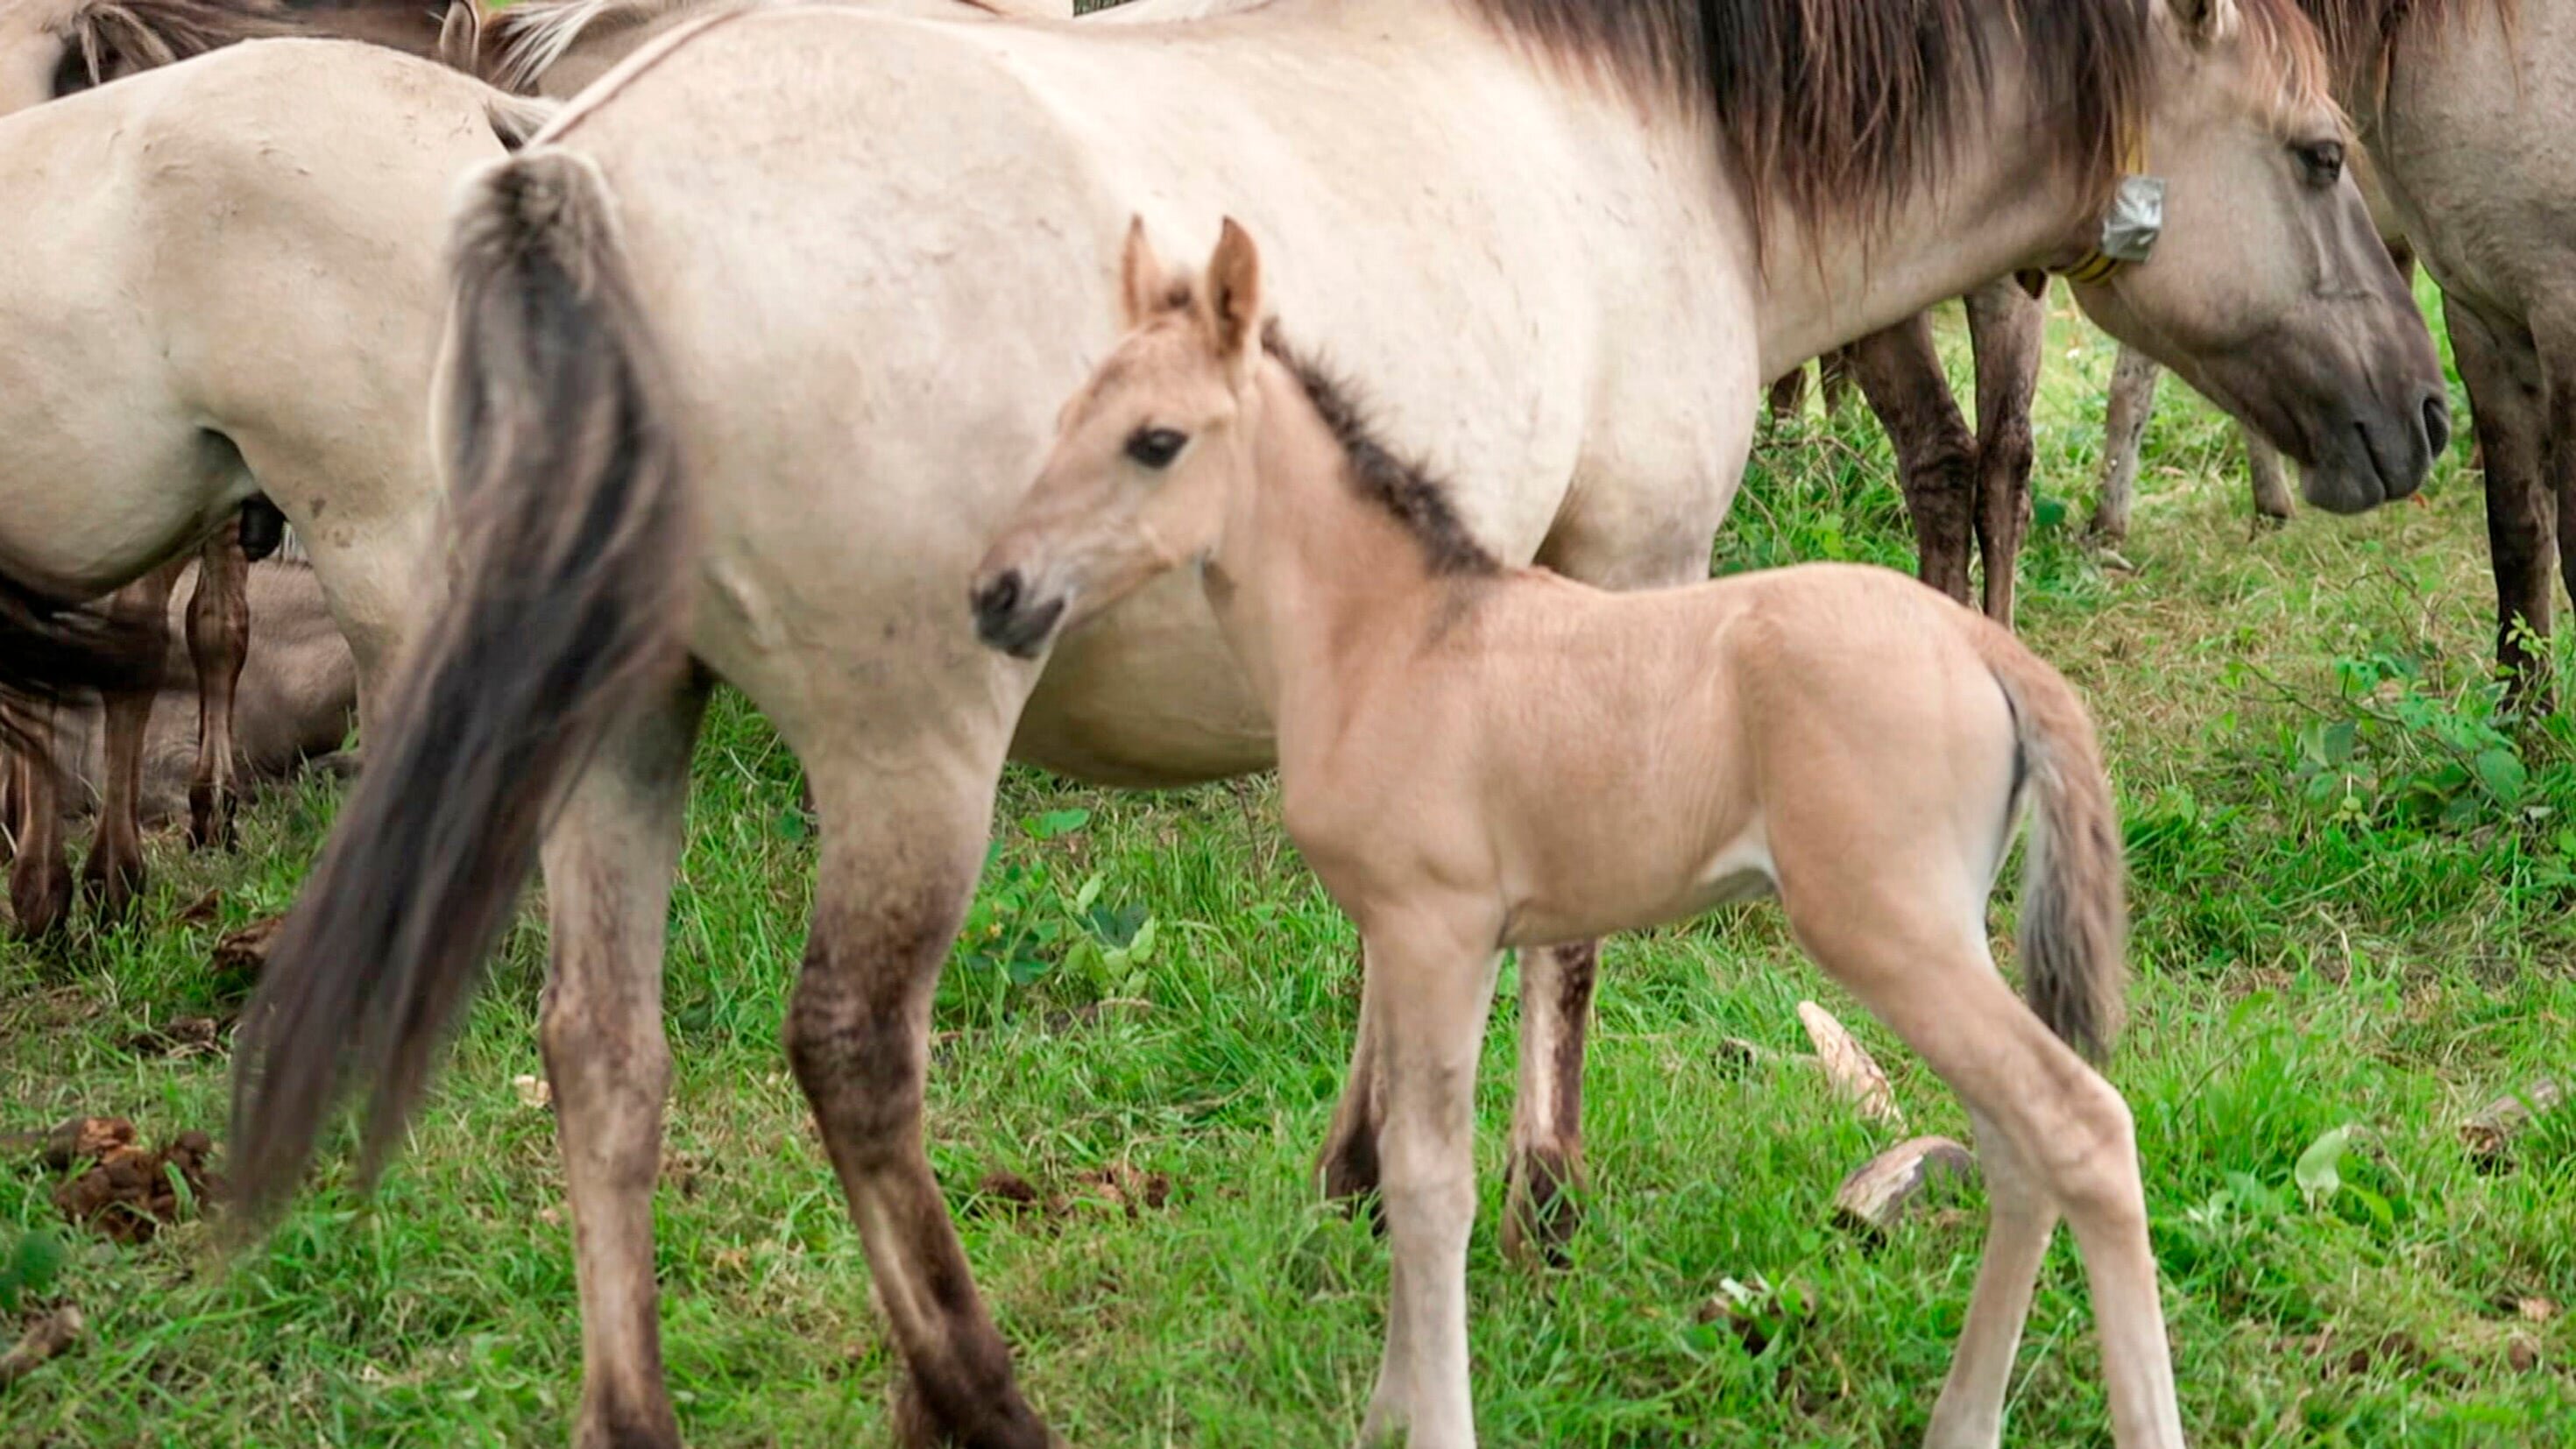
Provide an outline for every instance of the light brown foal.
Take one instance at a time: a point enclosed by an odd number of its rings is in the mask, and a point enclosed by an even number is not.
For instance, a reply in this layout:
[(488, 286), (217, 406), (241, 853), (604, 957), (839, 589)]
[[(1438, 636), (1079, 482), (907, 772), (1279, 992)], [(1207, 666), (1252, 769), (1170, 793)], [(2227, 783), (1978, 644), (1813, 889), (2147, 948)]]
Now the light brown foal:
[[(1926, 1436), (1934, 1446), (1993, 1446), (2033, 1281), (2059, 1214), (2070, 1219), (2091, 1278), (2118, 1445), (2167, 1449), (2183, 1443), (2128, 1108), (2074, 1048), (2100, 1049), (2120, 1012), (2124, 910), (2118, 821), (2088, 718), (2071, 686), (2002, 629), (1898, 573), (1851, 566), (1803, 566), (1659, 592), (1617, 594), (1496, 561), (1465, 530), (1442, 490), (1374, 439), (1346, 391), (1264, 328), (1255, 245), (1229, 220), (1204, 277), (1167, 276), (1136, 223), (1124, 284), (1130, 332), (1064, 411), (1051, 457), (985, 557), (971, 592), (981, 638), (1025, 657), (1166, 570), (1196, 564), (1226, 637), (1276, 721), (1286, 828), (1361, 935), (1367, 967), (1351, 1094), (1384, 1104), (1375, 1142), (1394, 1262), (1386, 1350), (1362, 1438), (1408, 1431), (1414, 1449), (1473, 1444), (1463, 1267), (1474, 1207), (1472, 1086), (1500, 954), (1670, 922), (1727, 901), (1776, 891), (1803, 946), (1940, 1071), (1969, 1107), (1992, 1198), (1992, 1234), (1958, 1353)], [(1984, 909), (2025, 797), (2034, 808), (2020, 947), (2029, 1005), (2008, 991), (1989, 954)]]

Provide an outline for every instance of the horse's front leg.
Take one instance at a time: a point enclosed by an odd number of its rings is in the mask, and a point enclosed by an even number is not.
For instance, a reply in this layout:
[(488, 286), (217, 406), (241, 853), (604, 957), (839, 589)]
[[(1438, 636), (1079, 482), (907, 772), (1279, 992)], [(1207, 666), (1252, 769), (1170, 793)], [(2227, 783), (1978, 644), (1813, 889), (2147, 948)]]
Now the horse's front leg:
[(1978, 446), (1954, 399), (1932, 335), (1928, 312), (1861, 339), (1847, 350), (1855, 377), (1898, 454), (1901, 485), (1917, 537), (1920, 579), (1965, 605), (1970, 602), (1970, 551), (1975, 528)]
[(70, 912), (73, 876), (64, 857), (61, 833), (60, 767), (55, 759), (54, 705), (10, 706), (10, 725), (21, 744), (9, 748), (12, 855), (8, 884), (16, 934), (27, 939), (47, 938), (60, 931)]
[(1003, 741), (994, 739), (989, 758), (907, 761), (915, 767), (900, 773), (882, 769), (883, 753), (805, 754), (821, 822), (821, 849), (812, 925), (786, 1028), (786, 1047), (860, 1231), (877, 1293), (910, 1377), (897, 1405), (897, 1438), (907, 1445), (954, 1444), (989, 1449), (1044, 1449), (1052, 1439), (1016, 1386), (1008, 1350), (981, 1301), (924, 1151), (922, 1118), (933, 992), (979, 875)]
[(199, 750), (190, 785), (190, 845), (196, 849), (216, 844), (230, 850), (235, 842), (234, 815), (238, 795), (233, 732), (236, 691), (250, 642), (248, 583), (249, 560), (238, 529), (221, 529), (208, 538), (200, 553), (199, 571), (186, 620), (187, 638), (199, 694)]
[(2043, 303), (2014, 278), (2005, 276), (1967, 295), (1966, 309), (1973, 341), (1978, 416), (1975, 530), (1984, 571), (1983, 604), (1987, 616), (2008, 628), (2012, 627), (2018, 555), (2026, 539), (2032, 515), (2031, 480), (2034, 461), (2031, 412), (2042, 355), (2045, 317)]
[(2152, 414), (2161, 366), (2145, 353), (2124, 343), (2118, 349), (2106, 401), (2104, 456), (2095, 505), (2087, 530), (2093, 537), (2106, 542), (2118, 542), (2126, 537), (2131, 521), (2144, 434)]
[(1376, 1001), (1386, 1109), (1380, 1136), (1383, 1200), (1392, 1257), (1386, 1339), (1381, 1369), (1360, 1434), (1365, 1445), (1402, 1436), (1409, 1449), (1462, 1449), (1475, 1443), (1468, 1351), (1465, 1268), (1475, 1206), (1473, 1093), (1499, 956), (1491, 946), (1502, 923), (1473, 907), (1453, 911), (1414, 910), (1394, 919), (1362, 924), (1379, 992)]
[[(102, 924), (122, 919), (143, 887), (146, 874), (140, 825), (141, 783), (149, 724), (158, 689), (147, 687), (109, 694), (102, 700), (104, 774), (96, 830), (83, 872), (83, 887)], [(156, 657), (166, 653), (168, 603), (185, 559), (172, 561), (111, 595), (106, 607), (110, 617), (154, 641)]]
[(2551, 629), (2558, 556), (2558, 501), (2544, 471), (2545, 412), (2539, 360), (2530, 338), (2509, 327), (2490, 323), (2470, 308), (2445, 298), (2445, 314), (2457, 367), (2469, 394), (2473, 424), (2482, 452), (2491, 562), (2497, 597), (2497, 662), (2508, 678), (2509, 699), (2546, 706), (2546, 652), (2535, 652), (2530, 643), (2547, 639)]
[(542, 853), (550, 920), (551, 970), (541, 1010), (541, 1039), (574, 1227), (583, 1352), (583, 1390), (572, 1439), (575, 1449), (674, 1449), (681, 1442), (663, 1376), (654, 1267), (653, 1209), (671, 1064), (661, 1012), (665, 922), (682, 842), (690, 753), (707, 693), (695, 683), (639, 710), (605, 740), (571, 793)]

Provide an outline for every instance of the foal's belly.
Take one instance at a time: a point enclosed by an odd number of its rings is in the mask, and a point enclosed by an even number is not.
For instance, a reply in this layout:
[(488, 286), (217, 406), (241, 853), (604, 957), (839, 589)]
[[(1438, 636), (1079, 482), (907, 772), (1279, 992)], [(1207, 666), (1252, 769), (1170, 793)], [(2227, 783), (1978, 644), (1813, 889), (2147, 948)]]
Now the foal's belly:
[(1761, 898), (1776, 891), (1776, 879), (1762, 824), (1756, 819), (1700, 856), (1696, 868), (1676, 872), (1644, 851), (1629, 859), (1614, 854), (1579, 869), (1559, 869), (1550, 880), (1523, 887), (1509, 907), (1506, 946), (1556, 945), (1690, 919), (1718, 906)]

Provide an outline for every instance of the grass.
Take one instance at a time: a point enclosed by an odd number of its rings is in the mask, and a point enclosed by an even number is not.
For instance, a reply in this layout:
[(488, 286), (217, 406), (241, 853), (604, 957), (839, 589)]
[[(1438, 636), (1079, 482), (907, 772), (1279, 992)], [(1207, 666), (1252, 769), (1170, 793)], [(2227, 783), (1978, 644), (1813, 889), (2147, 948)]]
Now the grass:
[[(2481, 669), (2490, 647), (2478, 488), (2454, 460), (2418, 505), (2253, 531), (2229, 426), (2172, 388), (2153, 430), (2134, 539), (2114, 562), (2074, 538), (2094, 467), (2109, 344), (2058, 316), (2038, 421), (2042, 523), (2027, 561), (2022, 632), (2091, 694), (2128, 818), (2137, 905), (2135, 1019), (2113, 1073), (2137, 1111), (2187, 1424), (2200, 1445), (2529, 1445), (2576, 1441), (2576, 1329), (2523, 1316), (2518, 1299), (2576, 1306), (2576, 1113), (2542, 1120), (2501, 1168), (2474, 1168), (2455, 1133), (2465, 1113), (2534, 1076), (2575, 1074), (2576, 731), (2561, 717), (2516, 736), (2495, 726)], [(1020, 771), (1007, 781), (988, 886), (942, 991), (930, 1152), (1032, 1397), (1082, 1446), (1346, 1443), (1374, 1372), (1387, 1267), (1370, 1233), (1312, 1202), (1307, 1169), (1338, 1085), (1354, 1011), (1352, 935), (1282, 843), (1266, 781), (1153, 797), (1080, 790)], [(1613, 942), (1588, 1086), (1593, 1185), (1573, 1272), (1541, 1279), (1507, 1269), (1493, 1247), (1512, 1026), (1507, 980), (1480, 1098), (1485, 1198), (1470, 1262), (1479, 1421), (1494, 1445), (1891, 1445), (1917, 1442), (1966, 1303), (1982, 1231), (1974, 1193), (1871, 1248), (1825, 1223), (1834, 1182), (1894, 1133), (1857, 1121), (1803, 1073), (1722, 1066), (1722, 1037), (1796, 1047), (1795, 1001), (1825, 1001), (1879, 1053), (1915, 1130), (1965, 1133), (1941, 1086), (1795, 953), (1768, 907)], [(269, 1246), (227, 1266), (195, 1223), (134, 1249), (63, 1233), (36, 1166), (0, 1161), (0, 1237), (43, 1229), (71, 1248), (53, 1289), (87, 1311), (89, 1340), (0, 1396), (0, 1445), (558, 1444), (579, 1380), (576, 1298), (550, 1122), (513, 1084), (533, 1072), (543, 933), (530, 916), (516, 930), (403, 1157), (372, 1203), (354, 1197), (337, 1163)], [(881, 1443), (891, 1357), (869, 1309), (864, 1261), (776, 1044), (813, 864), (793, 761), (738, 700), (724, 701), (703, 744), (667, 982), (677, 1074), (659, 1216), (669, 1378), (691, 1444)], [(287, 905), (335, 803), (314, 784), (257, 805), (237, 857), (189, 860), (164, 843), (142, 927), (52, 954), (0, 951), (0, 1130), (86, 1113), (130, 1115), (151, 1139), (222, 1123), (225, 1061), (138, 1055), (119, 1044), (152, 1024), (211, 1008), (202, 962), (217, 931)], [(1729, 570), (1824, 556), (1910, 561), (1886, 447), (1862, 414), (1768, 430), (1716, 562)], [(2079, 1267), (2062, 1235), (2048, 1263), (2012, 1394), (2014, 1443), (2107, 1445), (2106, 1409)], [(1774, 1313), (1760, 1348), (1695, 1314), (1723, 1280), (1758, 1276), (1813, 1307)], [(975, 1196), (993, 1170), (1073, 1198), (1062, 1211), (1011, 1217)], [(1169, 1177), (1169, 1203), (1128, 1212), (1082, 1181), (1107, 1168)], [(219, 887), (220, 922), (174, 924), (181, 905)], [(2310, 1149), (2350, 1126), (2331, 1188)]]

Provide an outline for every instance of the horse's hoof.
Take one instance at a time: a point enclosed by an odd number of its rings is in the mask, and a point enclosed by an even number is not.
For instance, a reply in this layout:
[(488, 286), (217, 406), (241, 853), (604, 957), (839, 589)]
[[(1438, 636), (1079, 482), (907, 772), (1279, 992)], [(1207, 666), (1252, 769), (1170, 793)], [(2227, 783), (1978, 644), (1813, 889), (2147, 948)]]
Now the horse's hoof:
[(1516, 1156), (1508, 1168), (1506, 1201), (1500, 1244), (1507, 1261), (1527, 1269), (1562, 1270), (1570, 1266), (1569, 1244), (1580, 1223), (1581, 1211), (1573, 1191), (1578, 1170), (1560, 1150), (1537, 1148)]

